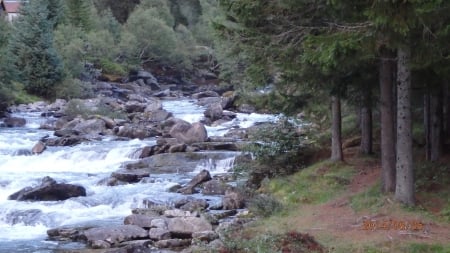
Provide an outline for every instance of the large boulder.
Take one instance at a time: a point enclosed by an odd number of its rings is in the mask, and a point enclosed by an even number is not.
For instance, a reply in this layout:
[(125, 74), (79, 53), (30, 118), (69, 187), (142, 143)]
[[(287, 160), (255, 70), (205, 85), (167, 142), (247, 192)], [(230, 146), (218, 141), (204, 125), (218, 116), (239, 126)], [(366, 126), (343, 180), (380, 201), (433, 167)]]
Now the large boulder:
[(131, 139), (141, 139), (158, 136), (160, 133), (158, 130), (144, 126), (140, 125), (136, 125), (126, 124), (128, 125), (121, 126), (115, 129), (114, 130), (114, 131), (117, 136), (130, 138)]
[[(148, 232), (144, 229), (138, 226), (134, 225), (118, 225), (120, 226), (91, 228), (83, 232), (81, 238), (87, 242), (91, 247), (95, 245), (104, 245), (104, 243), (108, 244), (111, 246), (116, 245), (122, 242), (127, 241), (139, 239), (143, 239), (148, 238)], [(98, 248), (103, 248), (101, 247), (95, 247)]]
[(196, 93), (192, 95), (192, 98), (197, 99), (199, 99), (207, 97), (219, 97), (219, 94), (217, 92), (213, 91), (204, 91), (202, 92)]
[(212, 121), (215, 121), (222, 118), (223, 114), (223, 109), (221, 104), (217, 103), (207, 106), (209, 107), (204, 111), (204, 116), (208, 118)]
[(225, 210), (240, 209), (245, 207), (245, 199), (242, 193), (235, 189), (227, 189), (224, 196), (222, 201), (223, 203), (223, 209)]
[(212, 231), (212, 225), (208, 221), (203, 218), (195, 217), (177, 217), (169, 219), (168, 224), (168, 229), (171, 233), (173, 237), (178, 238), (182, 238), (191, 237), (193, 233), (200, 232), (208, 231)]
[(126, 217), (125, 216), (124, 223), (126, 225), (135, 225), (144, 228), (149, 228), (153, 227), (152, 225), (152, 221), (157, 218), (156, 217), (148, 216), (149, 215), (136, 214), (132, 214)]
[(198, 122), (191, 124), (183, 122), (181, 122), (174, 125), (169, 132), (171, 136), (175, 138), (181, 143), (190, 144), (198, 142), (204, 142), (208, 139), (207, 131), (205, 127), (202, 123)]
[(81, 134), (92, 135), (96, 135), (104, 133), (106, 129), (106, 125), (104, 120), (99, 119), (88, 119), (90, 120), (83, 121), (76, 125), (73, 129), (74, 130), (80, 132)]
[(157, 109), (159, 110), (149, 111), (145, 112), (144, 115), (147, 121), (154, 122), (161, 122), (168, 119), (174, 115), (172, 113), (162, 109)]
[(28, 201), (54, 201), (65, 200), (73, 197), (86, 196), (86, 191), (84, 187), (70, 184), (58, 183), (53, 179), (49, 177), (44, 177), (40, 185), (36, 187), (27, 187), (13, 194), (8, 197), (9, 200)]
[(16, 127), (22, 127), (26, 125), (26, 120), (24, 118), (14, 117), (9, 117), (4, 119), (4, 125), (7, 127), (11, 127), (9, 128)]

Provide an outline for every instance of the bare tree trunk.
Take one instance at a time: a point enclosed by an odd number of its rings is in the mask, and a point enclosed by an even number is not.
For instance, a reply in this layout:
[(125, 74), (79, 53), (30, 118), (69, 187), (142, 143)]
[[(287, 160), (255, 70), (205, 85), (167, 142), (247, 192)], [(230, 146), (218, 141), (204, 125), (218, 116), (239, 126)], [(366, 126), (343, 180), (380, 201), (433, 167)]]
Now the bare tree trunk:
[(442, 139), (442, 132), (443, 124), (442, 120), (443, 116), (443, 111), (442, 90), (439, 84), (439, 87), (431, 94), (430, 101), (430, 161), (438, 161), (441, 157), (443, 144)]
[(397, 81), (397, 136), (396, 155), (397, 159), (396, 168), (396, 181), (395, 198), (399, 201), (408, 205), (415, 205), (414, 190), (413, 159), (412, 140), (411, 102), (411, 80), (410, 59), (411, 55), (410, 48), (398, 48)]
[(447, 145), (450, 138), (450, 86), (448, 81), (445, 81), (443, 85), (444, 85), (444, 89), (443, 96), (444, 96), (443, 103), (443, 115), (444, 121), (443, 119), (444, 131), (444, 140), (443, 145)]
[(426, 90), (424, 96), (424, 106), (423, 104), (424, 111), (423, 109), (424, 125), (425, 145), (425, 157), (428, 162), (431, 158), (431, 138), (430, 131), (431, 127), (429, 126), (431, 125), (430, 114), (431, 109), (430, 108), (430, 93), (429, 88), (427, 85)]
[(337, 95), (333, 95), (331, 98), (332, 123), (331, 134), (332, 143), (331, 144), (331, 160), (334, 161), (343, 161), (342, 143), (341, 134), (341, 112), (340, 97)]
[(368, 87), (363, 93), (363, 100), (362, 102), (360, 127), (361, 131), (361, 139), (360, 152), (363, 154), (372, 154), (373, 150), (372, 149), (373, 138), (372, 131), (372, 100), (371, 91)]
[(380, 86), (380, 105), (381, 137), (381, 155), (382, 177), (382, 192), (394, 192), (395, 188), (396, 173), (395, 164), (396, 155), (395, 154), (395, 141), (394, 100), (393, 91), (394, 87), (395, 65), (395, 54), (391, 51), (387, 49), (382, 49), (379, 74)]

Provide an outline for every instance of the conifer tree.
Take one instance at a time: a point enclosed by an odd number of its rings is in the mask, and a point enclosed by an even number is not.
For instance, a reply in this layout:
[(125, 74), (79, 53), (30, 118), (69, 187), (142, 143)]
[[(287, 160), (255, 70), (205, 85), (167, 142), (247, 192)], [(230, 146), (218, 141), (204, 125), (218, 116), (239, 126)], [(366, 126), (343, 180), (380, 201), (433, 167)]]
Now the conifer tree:
[(63, 72), (62, 61), (53, 46), (53, 29), (57, 21), (57, 13), (50, 15), (49, 4), (48, 0), (35, 0), (24, 4), (21, 10), (21, 14), (14, 24), (8, 51), (12, 56), (14, 60), (14, 67), (20, 73), (19, 78), (24, 85), (26, 90), (33, 94), (50, 98), (54, 95), (54, 88), (63, 79)]

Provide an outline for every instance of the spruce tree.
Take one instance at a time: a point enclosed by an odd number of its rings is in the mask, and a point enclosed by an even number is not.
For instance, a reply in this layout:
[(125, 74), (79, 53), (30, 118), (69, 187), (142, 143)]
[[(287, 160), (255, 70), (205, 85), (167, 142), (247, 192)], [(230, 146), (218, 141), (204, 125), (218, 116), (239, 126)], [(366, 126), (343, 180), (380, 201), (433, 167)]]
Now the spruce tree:
[(24, 85), (26, 90), (32, 94), (49, 98), (53, 97), (54, 93), (55, 87), (63, 78), (63, 68), (61, 59), (53, 46), (53, 29), (57, 21), (54, 17), (57, 17), (56, 12), (50, 15), (49, 4), (48, 0), (33, 0), (23, 5), (20, 16), (14, 23), (10, 41), (8, 51), (12, 56), (15, 68), (19, 73), (19, 79)]

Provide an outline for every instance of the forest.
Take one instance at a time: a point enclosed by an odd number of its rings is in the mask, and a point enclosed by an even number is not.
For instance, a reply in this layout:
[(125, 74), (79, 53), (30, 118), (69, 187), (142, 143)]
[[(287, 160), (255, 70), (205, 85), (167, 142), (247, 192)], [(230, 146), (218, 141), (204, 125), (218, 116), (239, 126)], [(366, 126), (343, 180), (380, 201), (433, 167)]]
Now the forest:
[[(286, 116), (305, 114), (307, 120), (320, 126), (328, 139), (321, 142), (330, 161), (338, 163), (348, 160), (342, 147), (350, 136), (345, 131), (349, 116), (358, 127), (351, 133), (359, 138), (358, 155), (375, 157), (381, 168), (379, 189), (382, 193), (409, 207), (417, 205), (417, 183), (427, 179), (418, 177), (417, 169), (424, 161), (429, 162), (429, 177), (447, 177), (449, 168), (432, 170), (448, 162), (450, 139), (450, 43), (450, 1), (440, 0), (364, 0), (360, 1), (330, 0), (138, 0), (123, 1), (103, 0), (32, 0), (22, 6), (19, 17), (11, 23), (0, 19), (0, 111), (5, 111), (8, 106), (42, 99), (53, 100), (57, 98), (86, 98), (92, 95), (89, 82), (100, 77), (106, 80), (117, 80), (133, 70), (158, 66), (173, 69), (186, 80), (195, 81), (195, 73), (205, 69), (217, 75), (221, 85), (231, 85), (242, 101), (252, 103), (263, 112), (283, 112)], [(255, 98), (254, 92), (263, 89), (271, 91)], [(444, 209), (450, 212), (448, 200)]]

